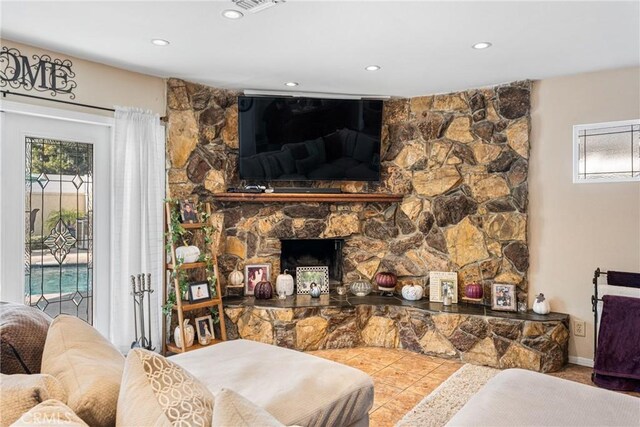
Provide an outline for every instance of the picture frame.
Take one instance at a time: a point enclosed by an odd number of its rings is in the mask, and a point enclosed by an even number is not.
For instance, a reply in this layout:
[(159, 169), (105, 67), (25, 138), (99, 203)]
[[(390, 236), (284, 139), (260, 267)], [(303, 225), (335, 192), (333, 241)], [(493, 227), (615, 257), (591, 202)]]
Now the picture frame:
[(184, 200), (180, 200), (179, 204), (180, 206), (180, 217), (182, 223), (199, 223), (199, 217), (196, 206), (195, 202), (186, 199)]
[(509, 311), (513, 312), (517, 311), (517, 306), (516, 285), (512, 284), (507, 284), (493, 283), (492, 286), (491, 298), (492, 302), (491, 310), (504, 311)]
[(215, 333), (213, 327), (213, 320), (211, 315), (207, 315), (201, 317), (195, 318), (195, 325), (198, 341), (202, 345), (208, 345), (215, 337)]
[(209, 300), (212, 298), (209, 283), (208, 281), (201, 281), (189, 283), (188, 294), (190, 304), (202, 301)]
[(309, 295), (311, 286), (311, 283), (315, 283), (320, 286), (321, 294), (329, 294), (329, 266), (302, 266), (300, 267), (296, 267), (296, 287), (298, 295)]
[(432, 302), (443, 302), (443, 281), (446, 286), (451, 288), (452, 303), (457, 304), (458, 302), (458, 278), (456, 272), (443, 272), (433, 271), (429, 273), (429, 300)]
[(456, 299), (457, 291), (457, 283), (450, 279), (440, 279), (441, 294), (444, 300), (445, 295), (448, 293), (452, 298), (452, 303), (457, 303), (457, 297)]
[(257, 284), (262, 281), (271, 281), (271, 264), (267, 263), (268, 264), (253, 264), (245, 265), (245, 273), (244, 275), (245, 279), (244, 295), (254, 295), (254, 289)]

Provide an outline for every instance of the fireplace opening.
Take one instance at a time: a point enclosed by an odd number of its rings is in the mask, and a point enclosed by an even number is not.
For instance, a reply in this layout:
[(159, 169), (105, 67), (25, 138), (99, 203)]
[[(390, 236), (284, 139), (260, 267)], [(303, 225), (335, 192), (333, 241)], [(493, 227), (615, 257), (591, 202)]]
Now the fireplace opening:
[(344, 243), (344, 239), (287, 239), (281, 241), (281, 249), (280, 262), (282, 270), (287, 269), (289, 273), (295, 278), (296, 274), (296, 267), (311, 266), (329, 266), (329, 282), (331, 289), (342, 282), (343, 269), (342, 264), (343, 259), (342, 254), (342, 250)]

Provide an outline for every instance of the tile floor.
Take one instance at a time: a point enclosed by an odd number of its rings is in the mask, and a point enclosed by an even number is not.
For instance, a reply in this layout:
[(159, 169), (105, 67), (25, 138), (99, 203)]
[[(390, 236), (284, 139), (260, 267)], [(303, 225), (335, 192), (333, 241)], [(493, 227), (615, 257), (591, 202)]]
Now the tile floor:
[[(370, 427), (385, 427), (392, 426), (427, 395), (463, 365), (459, 362), (418, 354), (405, 350), (368, 347), (360, 348), (312, 351), (308, 353), (357, 368), (372, 376), (374, 381), (374, 403), (370, 413)], [(586, 384), (593, 385), (590, 380), (592, 369), (587, 367), (569, 364), (563, 370), (551, 375)]]
[(462, 363), (418, 354), (405, 350), (364, 347), (361, 348), (312, 351), (308, 353), (357, 368), (372, 376), (374, 381), (374, 403), (370, 413), (370, 427), (392, 426), (427, 395), (463, 365)]

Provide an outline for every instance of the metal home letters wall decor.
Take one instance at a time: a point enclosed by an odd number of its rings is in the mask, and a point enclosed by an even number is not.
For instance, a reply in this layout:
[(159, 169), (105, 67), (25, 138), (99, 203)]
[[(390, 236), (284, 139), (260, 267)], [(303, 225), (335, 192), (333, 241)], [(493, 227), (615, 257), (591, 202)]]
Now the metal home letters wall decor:
[(31, 58), (21, 54), (18, 49), (3, 46), (0, 51), (0, 87), (10, 87), (16, 89), (21, 87), (26, 90), (33, 90), (41, 92), (49, 91), (51, 96), (59, 94), (68, 94), (72, 100), (76, 98), (73, 89), (77, 87), (77, 83), (73, 80), (75, 73), (72, 69), (72, 62), (67, 59), (53, 59), (48, 55), (31, 55)]

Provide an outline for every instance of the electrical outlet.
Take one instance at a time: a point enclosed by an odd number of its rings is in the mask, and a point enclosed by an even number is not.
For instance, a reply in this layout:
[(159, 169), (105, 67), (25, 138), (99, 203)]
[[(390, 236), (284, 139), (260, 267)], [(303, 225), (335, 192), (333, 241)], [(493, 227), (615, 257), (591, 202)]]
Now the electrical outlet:
[(574, 320), (573, 323), (573, 331), (575, 336), (580, 337), (585, 337), (586, 335), (586, 326), (585, 321), (581, 320)]

